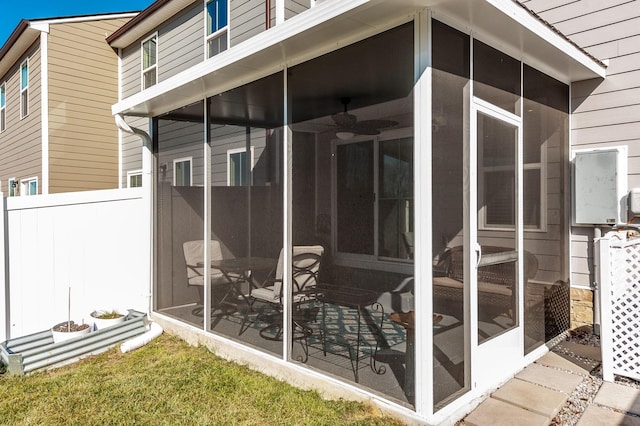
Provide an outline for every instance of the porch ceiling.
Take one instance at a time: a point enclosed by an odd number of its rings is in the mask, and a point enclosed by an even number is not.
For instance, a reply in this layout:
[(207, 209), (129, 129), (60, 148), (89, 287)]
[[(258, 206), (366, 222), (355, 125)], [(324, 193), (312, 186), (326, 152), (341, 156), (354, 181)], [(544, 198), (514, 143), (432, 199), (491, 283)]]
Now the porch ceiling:
[[(568, 82), (605, 76), (604, 67), (512, 0), (364, 0), (342, 1), (327, 1), (216, 56), (214, 60), (205, 61), (146, 90), (121, 101), (112, 107), (112, 113), (137, 116), (156, 116), (271, 74), (284, 68), (306, 61), (407, 21), (417, 11), (429, 8), (436, 18), (474, 32), (478, 37), (517, 58), (524, 58), (527, 63), (560, 80)], [(386, 52), (381, 52), (382, 61)]]

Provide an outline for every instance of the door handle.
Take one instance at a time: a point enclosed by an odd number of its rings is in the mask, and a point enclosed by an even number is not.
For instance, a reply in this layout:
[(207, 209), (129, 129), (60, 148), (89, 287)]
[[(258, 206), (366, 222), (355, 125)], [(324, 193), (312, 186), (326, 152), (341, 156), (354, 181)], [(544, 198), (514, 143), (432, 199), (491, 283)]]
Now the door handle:
[(475, 250), (477, 257), (476, 269), (477, 267), (478, 269), (481, 260), (482, 254), (482, 249), (480, 244), (476, 242), (475, 245)]

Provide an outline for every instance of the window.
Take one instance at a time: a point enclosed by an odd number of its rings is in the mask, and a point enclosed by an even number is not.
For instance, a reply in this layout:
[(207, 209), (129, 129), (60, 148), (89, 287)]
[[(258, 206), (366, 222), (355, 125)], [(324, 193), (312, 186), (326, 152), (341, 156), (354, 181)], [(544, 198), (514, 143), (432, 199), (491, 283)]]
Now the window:
[(3, 83), (0, 87), (0, 132), (3, 132), (6, 128), (6, 84)]
[(17, 184), (17, 180), (14, 178), (10, 178), (8, 181), (8, 196), (11, 197), (16, 196), (18, 192)]
[(20, 195), (25, 196), (38, 195), (38, 182), (37, 177), (31, 177), (33, 178), (24, 179), (19, 183), (21, 184), (20, 191)]
[(404, 240), (404, 236), (413, 233), (413, 140), (409, 137), (395, 137), (336, 144), (335, 149), (336, 166), (335, 170), (336, 242), (338, 252), (374, 256), (387, 259), (410, 259), (411, 255)]
[(206, 35), (207, 57), (210, 58), (220, 53), (228, 48), (228, 0), (211, 0), (206, 3)]
[(156, 84), (157, 80), (157, 34), (154, 34), (153, 36), (142, 42), (142, 90), (146, 89)]
[(141, 170), (137, 170), (135, 171), (131, 171), (127, 172), (127, 187), (130, 188), (142, 187), (142, 172)]
[[(246, 186), (247, 182), (247, 161), (246, 148), (236, 149), (227, 151), (227, 182), (228, 186)], [(253, 168), (253, 162), (254, 150), (251, 146), (251, 162), (249, 167)]]
[(173, 161), (174, 169), (174, 179), (173, 186), (191, 186), (192, 178), (192, 159), (190, 156), (189, 158), (177, 159)]
[(28, 61), (25, 60), (21, 65), (20, 80), (20, 91), (21, 95), (20, 99), (21, 105), (21, 119), (27, 116), (29, 112), (28, 100), (29, 100), (28, 96), (29, 80)]

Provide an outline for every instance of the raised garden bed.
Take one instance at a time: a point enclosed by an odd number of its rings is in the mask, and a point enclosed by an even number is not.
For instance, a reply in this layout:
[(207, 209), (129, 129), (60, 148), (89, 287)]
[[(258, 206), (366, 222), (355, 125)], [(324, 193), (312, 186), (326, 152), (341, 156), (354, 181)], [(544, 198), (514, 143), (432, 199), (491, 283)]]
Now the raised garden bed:
[(8, 340), (0, 344), (0, 361), (7, 366), (7, 373), (14, 375), (22, 375), (36, 371), (54, 368), (75, 362), (87, 356), (103, 352), (123, 341), (144, 333), (148, 328), (148, 319), (146, 314), (130, 309), (125, 319), (126, 320), (118, 324), (58, 343), (54, 343), (51, 329), (29, 335)]

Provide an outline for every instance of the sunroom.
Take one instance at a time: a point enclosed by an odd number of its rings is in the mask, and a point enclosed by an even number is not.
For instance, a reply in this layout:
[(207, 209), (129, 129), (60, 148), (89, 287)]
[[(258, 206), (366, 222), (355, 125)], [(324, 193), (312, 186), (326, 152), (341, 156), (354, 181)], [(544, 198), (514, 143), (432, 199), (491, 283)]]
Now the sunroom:
[(152, 312), (185, 336), (194, 334), (227, 356), (309, 387), (334, 388), (334, 394), (371, 399), (398, 413), (434, 424), (452, 418), (546, 351), (548, 343), (568, 328), (568, 174), (570, 82), (604, 76), (604, 68), (513, 1), (480, 2), (459, 0), (442, 3), (381, 1), (325, 2), (221, 54), (114, 106), (114, 114), (152, 118), (152, 143), (147, 152), (155, 254)]

